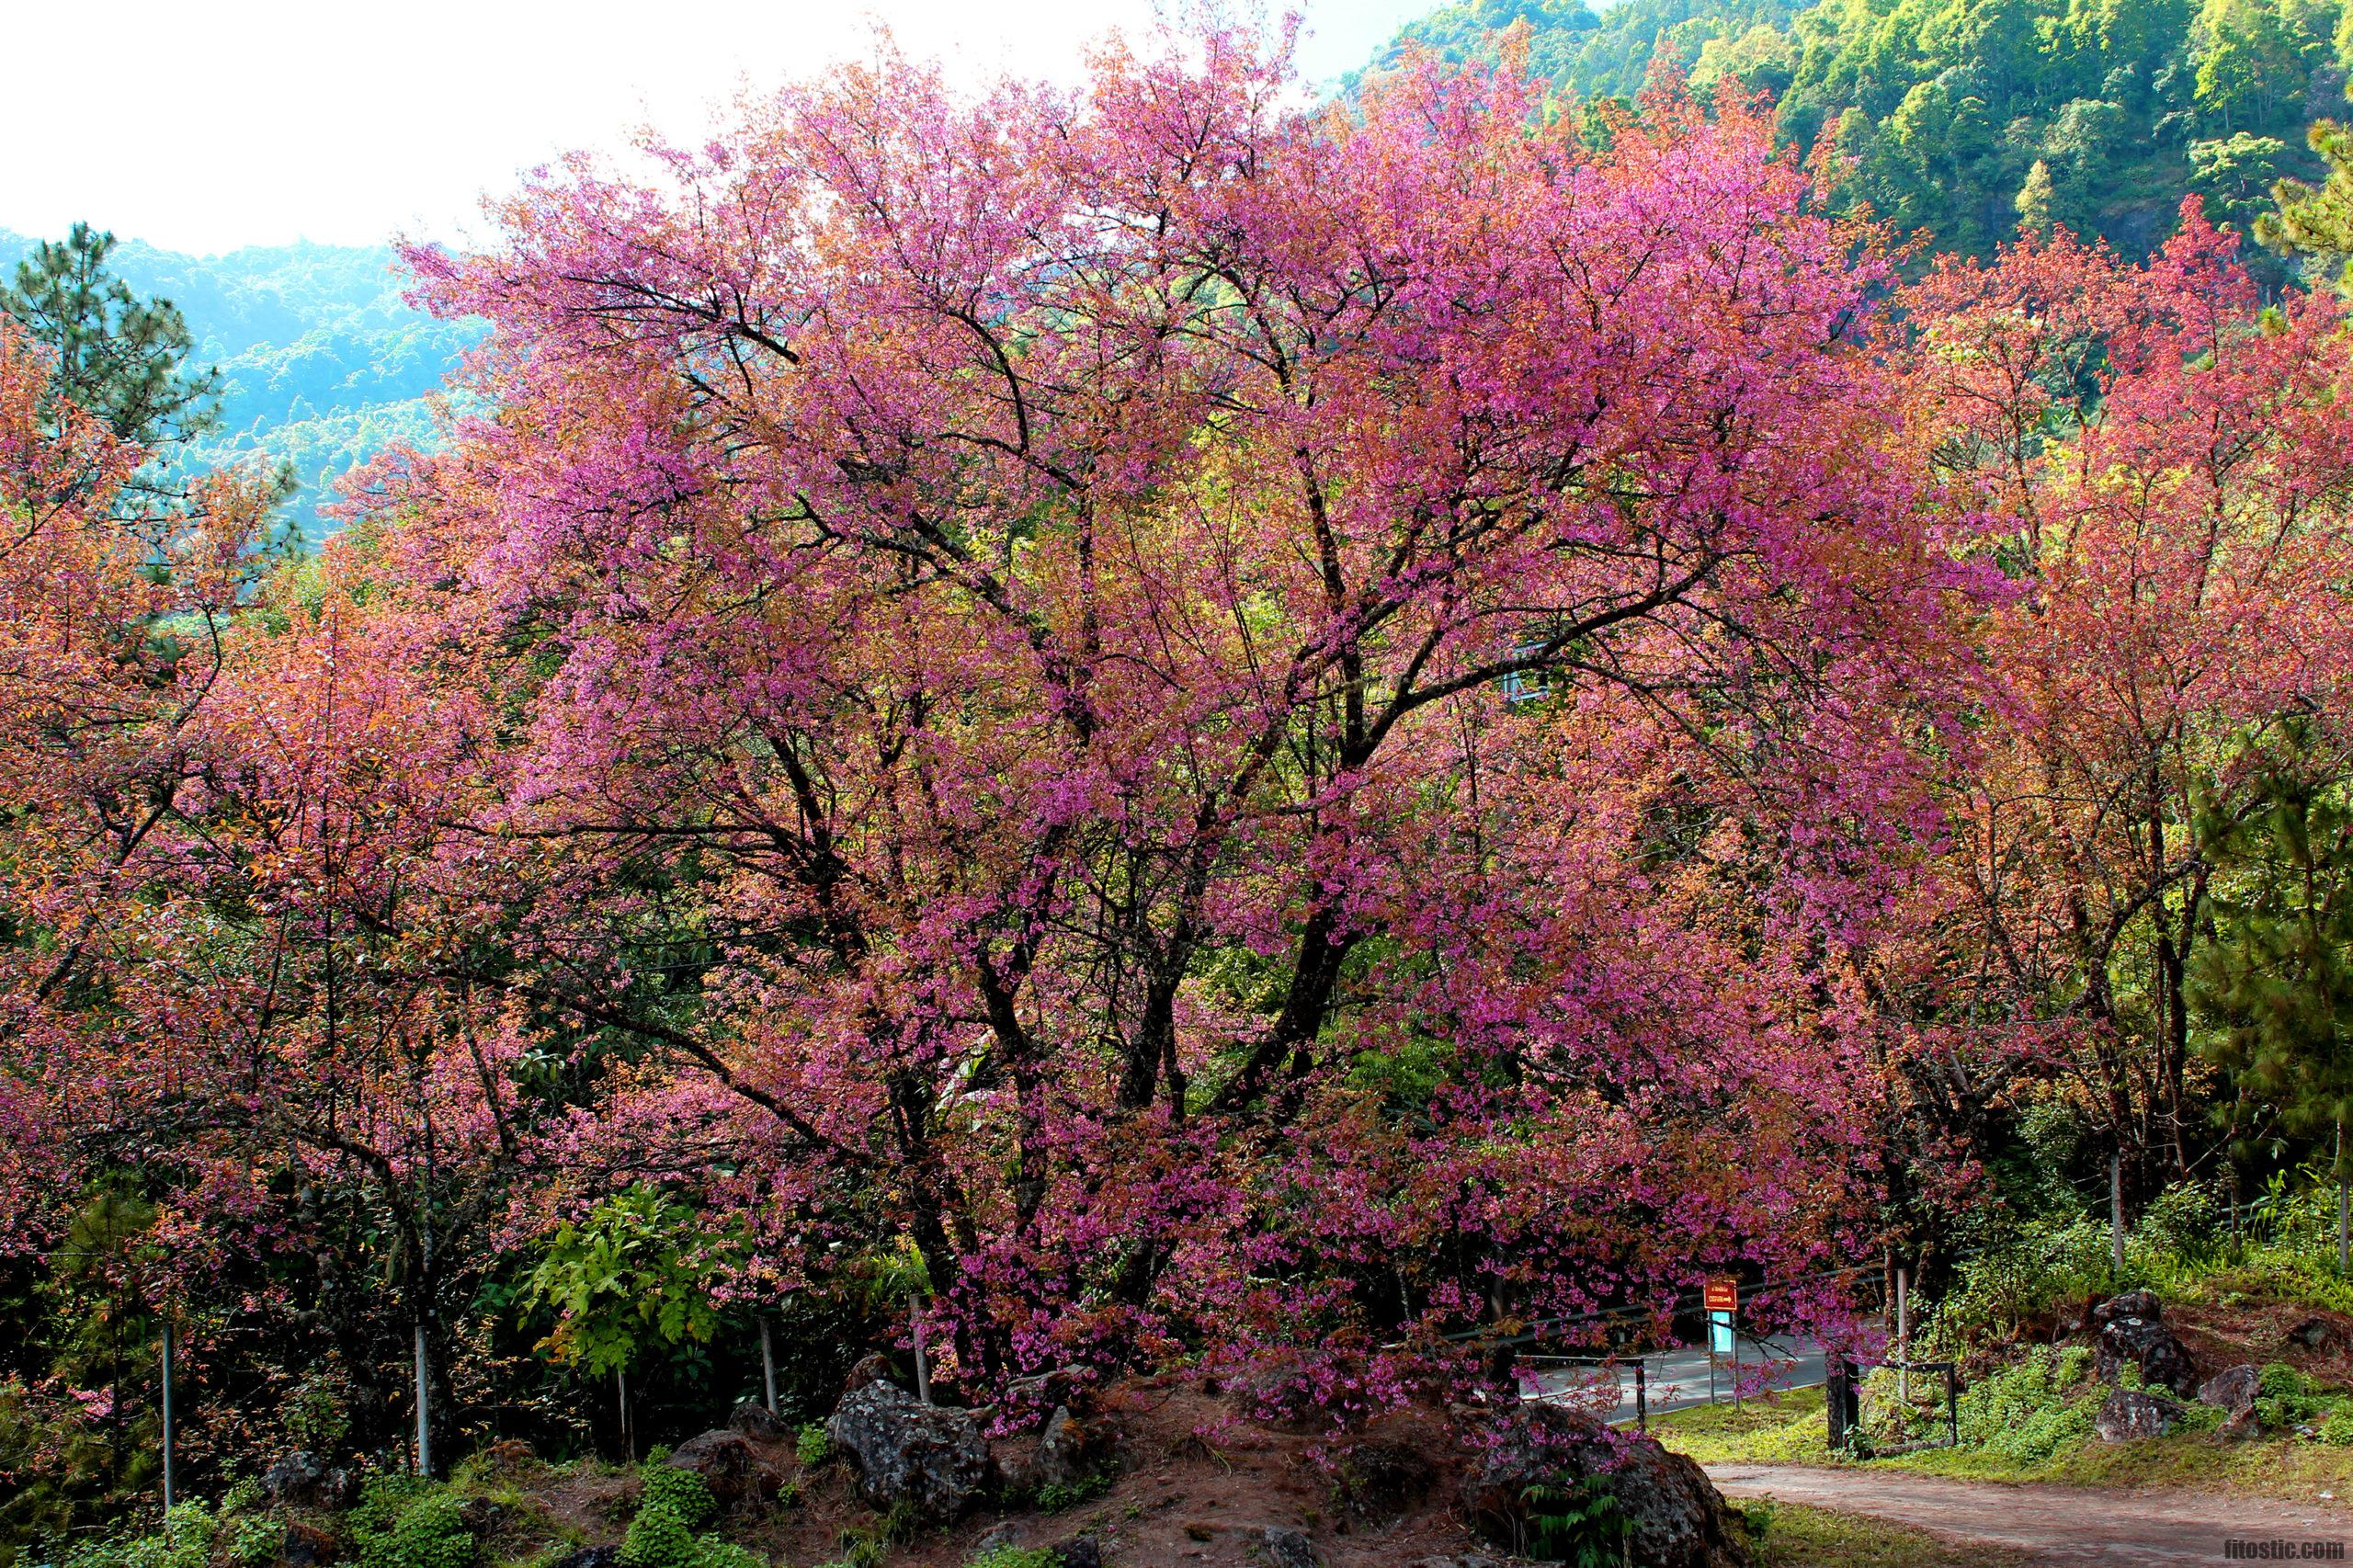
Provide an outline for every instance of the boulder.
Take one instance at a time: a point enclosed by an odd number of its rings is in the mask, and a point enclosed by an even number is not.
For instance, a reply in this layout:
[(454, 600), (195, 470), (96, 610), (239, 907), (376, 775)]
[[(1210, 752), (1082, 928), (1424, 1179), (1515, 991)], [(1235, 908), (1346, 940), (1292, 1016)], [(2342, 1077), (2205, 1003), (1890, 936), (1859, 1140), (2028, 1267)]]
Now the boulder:
[(2199, 1386), (2192, 1358), (2179, 1338), (2163, 1324), (2158, 1299), (2147, 1290), (2134, 1290), (2100, 1303), (2092, 1310), (2091, 1322), (2097, 1334), (2096, 1368), (2102, 1380), (2115, 1381), (2125, 1364), (2137, 1368), (2145, 1387), (2165, 1389), (2188, 1396)]
[(2302, 1320), (2287, 1331), (2286, 1339), (2290, 1343), (2309, 1349), (2321, 1350), (2341, 1346), (2346, 1341), (2346, 1334), (2341, 1325), (2325, 1317), (2315, 1315)]
[(979, 1497), (989, 1473), (989, 1450), (974, 1412), (923, 1403), (891, 1382), (871, 1381), (847, 1392), (825, 1425), (829, 1438), (858, 1468), (862, 1494), (876, 1507), (886, 1509), (904, 1501), (923, 1517), (944, 1521), (961, 1517)]
[(756, 1444), (774, 1444), (790, 1441), (794, 1434), (791, 1426), (762, 1403), (747, 1401), (736, 1406), (731, 1414), (728, 1424), (730, 1429)]
[(1263, 1530), (1264, 1556), (1272, 1568), (1319, 1568), (1320, 1559), (1311, 1538), (1303, 1531), (1288, 1527), (1269, 1526)]
[(1369, 1437), (1356, 1443), (1340, 1456), (1338, 1470), (1340, 1491), (1347, 1506), (1365, 1517), (1388, 1517), (1401, 1514), (1425, 1498), (1438, 1481), (1438, 1467), (1429, 1451), (1404, 1442)]
[(2196, 1396), (2199, 1403), (2235, 1415), (2251, 1411), (2259, 1388), (2260, 1370), (2251, 1363), (2241, 1363), (2221, 1372), (2199, 1386)]
[(2094, 1427), (2103, 1441), (2116, 1443), (2162, 1436), (2178, 1424), (2184, 1409), (2175, 1402), (2146, 1392), (2119, 1389), (2112, 1393), (2094, 1416)]
[(283, 1507), (347, 1507), (352, 1500), (353, 1488), (348, 1471), (327, 1463), (308, 1451), (297, 1450), (281, 1458), (264, 1471), (258, 1482), (264, 1498), (272, 1506)]
[(1045, 1424), (1029, 1471), (1032, 1485), (1074, 1485), (1097, 1472), (1104, 1466), (1111, 1447), (1110, 1434), (1094, 1420), (1074, 1416), (1066, 1406), (1058, 1406)]
[(1059, 1568), (1103, 1568), (1103, 1559), (1100, 1546), (1096, 1538), (1090, 1535), (1081, 1535), (1059, 1543), (1051, 1549)]
[(2262, 1437), (2262, 1429), (2254, 1411), (2251, 1407), (2229, 1416), (2215, 1432), (2217, 1441), (2235, 1441), (2251, 1439)]
[(1603, 1477), (1628, 1522), (1627, 1556), (1646, 1568), (1751, 1568), (1746, 1531), (1695, 1462), (1664, 1449), (1654, 1439), (1611, 1429), (1592, 1415), (1550, 1404), (1521, 1404), (1486, 1445), (1483, 1456), (1462, 1480), (1463, 1513), (1490, 1539), (1516, 1551), (1526, 1545), (1529, 1532), (1529, 1510), (1523, 1499), (1529, 1487), (1593, 1476)]
[(765, 1499), (780, 1489), (781, 1478), (763, 1462), (743, 1434), (730, 1429), (714, 1429), (697, 1436), (676, 1447), (667, 1460), (668, 1466), (699, 1475), (721, 1508)]

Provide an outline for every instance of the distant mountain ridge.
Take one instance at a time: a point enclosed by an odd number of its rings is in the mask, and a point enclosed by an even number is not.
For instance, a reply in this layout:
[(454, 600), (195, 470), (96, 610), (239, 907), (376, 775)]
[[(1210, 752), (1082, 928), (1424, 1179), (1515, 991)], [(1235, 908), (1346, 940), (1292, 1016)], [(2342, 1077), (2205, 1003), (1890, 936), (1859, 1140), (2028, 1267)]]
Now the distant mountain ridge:
[[(481, 335), (473, 325), (434, 321), (401, 299), (405, 284), (390, 248), (298, 244), (198, 256), (125, 239), (115, 249), (109, 263), (139, 294), (167, 298), (181, 310), (197, 342), (192, 362), (220, 368), (224, 381), (223, 426), (191, 453), (191, 460), (209, 464), (258, 459), (290, 463), (301, 487), (291, 505), (291, 521), (313, 542), (333, 528), (316, 508), (333, 496), (334, 479), (392, 442), (429, 443), (433, 434), (427, 402)], [(10, 275), (37, 240), (0, 229), (0, 274)]]

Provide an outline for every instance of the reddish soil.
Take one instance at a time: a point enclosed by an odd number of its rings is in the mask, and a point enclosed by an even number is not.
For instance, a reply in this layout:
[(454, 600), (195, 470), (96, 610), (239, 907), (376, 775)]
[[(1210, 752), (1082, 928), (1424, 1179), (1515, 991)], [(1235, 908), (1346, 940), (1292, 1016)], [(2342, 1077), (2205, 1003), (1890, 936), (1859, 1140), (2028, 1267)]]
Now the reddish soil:
[[(1265, 1562), (1264, 1532), (1270, 1525), (1306, 1530), (1332, 1568), (1399, 1568), (1430, 1555), (1504, 1555), (1472, 1537), (1453, 1508), (1465, 1456), (1441, 1411), (1407, 1410), (1339, 1437), (1238, 1418), (1226, 1400), (1204, 1392), (1198, 1381), (1165, 1377), (1134, 1381), (1105, 1392), (1094, 1417), (1114, 1436), (1118, 1476), (1104, 1493), (1059, 1513), (981, 1511), (946, 1530), (926, 1530), (888, 1554), (893, 1568), (960, 1568), (993, 1531), (1015, 1546), (1044, 1546), (1091, 1534), (1118, 1568), (1209, 1568)], [(800, 1503), (726, 1526), (727, 1537), (779, 1561), (801, 1564), (838, 1560), (846, 1540), (878, 1530), (883, 1521), (858, 1497), (849, 1467), (836, 1462), (802, 1472), (787, 1445), (763, 1449), (764, 1458), (800, 1486)], [(540, 1494), (550, 1513), (593, 1545), (618, 1541), (635, 1500), (635, 1480), (615, 1475), (571, 1477)], [(1001, 1460), (1019, 1444), (999, 1445)]]

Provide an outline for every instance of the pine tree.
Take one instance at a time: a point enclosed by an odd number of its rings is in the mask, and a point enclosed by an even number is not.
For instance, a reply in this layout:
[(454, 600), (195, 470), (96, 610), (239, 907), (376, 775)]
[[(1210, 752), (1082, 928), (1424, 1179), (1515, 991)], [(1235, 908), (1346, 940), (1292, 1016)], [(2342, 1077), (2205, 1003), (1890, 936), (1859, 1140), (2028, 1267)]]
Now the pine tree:
[(2331, 277), (2347, 293), (2353, 293), (2353, 125), (2324, 119), (2309, 127), (2308, 142), (2327, 170), (2318, 186), (2289, 178), (2271, 187), (2279, 210), (2257, 219), (2255, 233), (2260, 243), (2282, 252), (2301, 254), (2313, 259), (2315, 278)]
[(178, 449), (218, 426), (221, 378), (217, 369), (190, 372), (186, 362), (194, 342), (181, 312), (166, 299), (141, 299), (106, 265), (116, 243), (113, 234), (76, 222), (64, 242), (43, 242), (17, 267), (13, 287), (0, 286), (0, 309), (60, 356), (51, 393), (103, 420), (116, 434), (168, 461)]
[(2292, 733), (2288, 755), (2263, 787), (2260, 808), (2235, 823), (2218, 824), (2212, 839), (2218, 872), (2213, 942), (2192, 960), (2191, 1000), (2209, 1022), (2200, 1049), (2235, 1076), (2243, 1091), (2275, 1109), (2284, 1130), (2330, 1141), (2339, 1196), (2337, 1248), (2340, 1271), (2349, 1267), (2347, 1126), (2353, 1121), (2353, 807), (2339, 781), (2313, 782), (2308, 770), (2293, 766), (2309, 756), (2309, 736)]

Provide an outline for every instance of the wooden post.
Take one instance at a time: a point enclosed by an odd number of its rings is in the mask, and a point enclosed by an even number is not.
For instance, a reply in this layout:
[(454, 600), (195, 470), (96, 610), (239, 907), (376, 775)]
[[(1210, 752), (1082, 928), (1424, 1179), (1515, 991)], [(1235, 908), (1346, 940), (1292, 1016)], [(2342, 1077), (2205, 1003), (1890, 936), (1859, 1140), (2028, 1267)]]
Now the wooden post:
[(1958, 1421), (1957, 1407), (1958, 1387), (1957, 1363), (1948, 1362), (1944, 1369), (1949, 1446), (1958, 1449)]
[(1850, 1370), (1847, 1358), (1842, 1352), (1829, 1352), (1826, 1369), (1826, 1409), (1828, 1445), (1833, 1451), (1842, 1450), (1847, 1446), (1850, 1401)]
[(634, 1464), (635, 1460), (633, 1436), (626, 1381), (625, 1369), (616, 1367), (617, 1405), (625, 1463)]
[(175, 1505), (175, 1415), (173, 1402), (174, 1341), (172, 1324), (167, 1319), (162, 1325), (160, 1372), (162, 1428), (161, 1442), (163, 1501), (167, 1514)]
[(767, 1408), (771, 1415), (779, 1414), (779, 1406), (770, 1320), (765, 1312), (760, 1318), (760, 1338)]
[(1731, 1348), (1731, 1372), (1733, 1401), (1736, 1413), (1742, 1408), (1742, 1393), (1740, 1382), (1740, 1368), (1741, 1364), (1736, 1320), (1729, 1324)]
[(1646, 1363), (1639, 1358), (1634, 1364), (1634, 1392), (1637, 1410), (1638, 1431), (1647, 1433)]
[(2111, 1153), (2110, 1165), (2111, 1232), (2112, 1269), (2120, 1278), (2125, 1270), (2125, 1243), (2121, 1192), (2121, 1165), (2120, 1152)]

